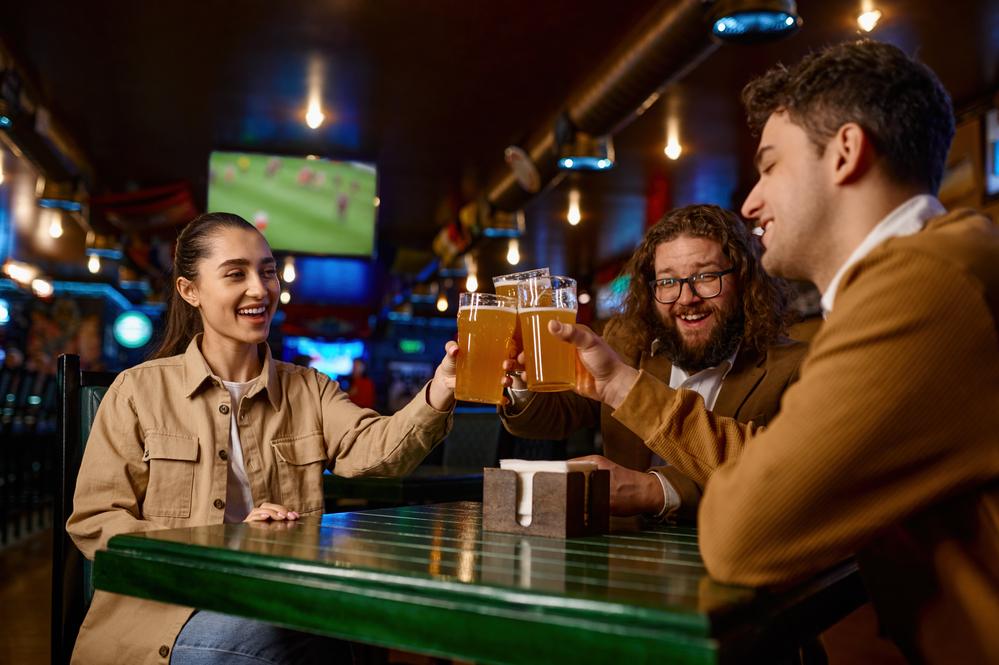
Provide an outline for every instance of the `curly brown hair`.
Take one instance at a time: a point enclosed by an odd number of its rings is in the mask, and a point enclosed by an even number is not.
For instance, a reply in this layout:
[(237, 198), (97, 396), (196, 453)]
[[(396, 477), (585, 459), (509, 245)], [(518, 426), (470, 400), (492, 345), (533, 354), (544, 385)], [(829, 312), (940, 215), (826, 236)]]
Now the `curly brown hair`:
[(760, 263), (761, 249), (746, 225), (734, 212), (712, 205), (691, 205), (670, 211), (649, 230), (622, 272), (630, 278), (623, 311), (619, 319), (640, 348), (648, 348), (653, 332), (661, 326), (649, 282), (655, 279), (654, 259), (657, 246), (683, 235), (713, 240), (719, 244), (735, 270), (740, 290), (743, 319), (742, 346), (762, 353), (785, 333), (793, 315), (788, 306), (788, 291), (786, 283), (766, 273)]
[(950, 97), (932, 70), (911, 58), (895, 46), (870, 40), (840, 43), (807, 56), (791, 67), (779, 64), (748, 84), (741, 93), (750, 127), (757, 136), (773, 113), (786, 112), (791, 120), (805, 131), (821, 156), (828, 141), (842, 125), (853, 122), (861, 126), (877, 152), (883, 156), (888, 173), (898, 182), (922, 187), (934, 194), (938, 191), (955, 127)]

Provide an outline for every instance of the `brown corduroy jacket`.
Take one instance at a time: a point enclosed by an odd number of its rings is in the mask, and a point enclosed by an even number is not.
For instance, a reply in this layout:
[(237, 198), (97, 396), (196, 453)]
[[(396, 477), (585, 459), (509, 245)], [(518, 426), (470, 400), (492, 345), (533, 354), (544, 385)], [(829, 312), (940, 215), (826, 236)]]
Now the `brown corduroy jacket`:
[[(633, 470), (653, 470), (662, 473), (678, 492), (681, 502), (677, 517), (694, 520), (701, 494), (701, 486), (672, 466), (659, 466), (651, 469), (652, 452), (639, 437), (612, 417), (611, 408), (571, 392), (557, 393), (533, 393), (520, 410), (515, 412), (505, 407), (500, 408), (500, 415), (508, 431), (515, 435), (530, 438), (564, 438), (580, 428), (601, 426), (604, 455), (612, 461)], [(759, 425), (766, 425), (779, 410), (782, 393), (797, 378), (799, 366), (807, 350), (807, 344), (786, 339), (775, 343), (764, 356), (748, 348), (740, 351), (720, 388), (714, 408), (716, 414)], [(604, 339), (629, 366), (639, 368), (667, 384), (673, 367), (664, 354), (641, 348), (630, 337), (624, 325), (616, 319), (609, 321), (603, 333)]]
[[(223, 523), (227, 481), (230, 418), (236, 418), (254, 506), (266, 502), (278, 503), (305, 516), (323, 513), (323, 471), (328, 468), (338, 475), (403, 475), (414, 468), (451, 427), (451, 413), (437, 411), (428, 404), (425, 389), (397, 414), (387, 418), (353, 404), (335, 382), (314, 370), (274, 360), (266, 348), (262, 374), (238, 404), (231, 403), (230, 393), (210, 370), (199, 349), (199, 335), (182, 355), (151, 361), (120, 373), (101, 402), (84, 454), (67, 530), (83, 554), (90, 559), (116, 534)], [(78, 637), (72, 661), (79, 664), (168, 664), (175, 639), (194, 610), (97, 590)]]
[(802, 578), (855, 554), (884, 628), (914, 663), (999, 663), (999, 285), (999, 231), (990, 220), (970, 211), (958, 211), (930, 220), (923, 232), (886, 241), (848, 270), (838, 290), (834, 308), (813, 341), (798, 382), (787, 390), (780, 414), (763, 430), (706, 412), (692, 393), (673, 390), (644, 372), (614, 414), (654, 450), (696, 480), (706, 484), (698, 516), (700, 547), (709, 572), (721, 581), (753, 585), (781, 583)]

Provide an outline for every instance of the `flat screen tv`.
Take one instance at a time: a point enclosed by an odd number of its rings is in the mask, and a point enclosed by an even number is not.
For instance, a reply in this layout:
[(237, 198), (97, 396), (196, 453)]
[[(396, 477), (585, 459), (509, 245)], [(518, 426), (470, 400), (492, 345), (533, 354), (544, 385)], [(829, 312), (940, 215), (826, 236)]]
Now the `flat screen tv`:
[(233, 212), (255, 224), (264, 234), (274, 251), (302, 254), (352, 256), (371, 256), (373, 252), (376, 215), (376, 172), (373, 166), (359, 163), (258, 154), (216, 151), (211, 153), (209, 168), (208, 210), (218, 212)]
[(365, 351), (365, 346), (363, 340), (350, 340), (328, 341), (296, 336), (289, 336), (284, 338), (282, 359), (289, 362), (293, 362), (300, 358), (308, 357), (309, 366), (333, 378), (340, 376), (349, 376), (352, 371), (354, 358), (363, 358)]

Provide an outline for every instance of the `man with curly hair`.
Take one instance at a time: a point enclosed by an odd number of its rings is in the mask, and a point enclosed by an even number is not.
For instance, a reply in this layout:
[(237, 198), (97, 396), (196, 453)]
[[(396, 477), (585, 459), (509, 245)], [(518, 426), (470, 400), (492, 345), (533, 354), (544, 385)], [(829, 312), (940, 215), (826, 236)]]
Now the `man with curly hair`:
[[(609, 322), (604, 331), (605, 340), (633, 367), (640, 368), (674, 387), (695, 391), (714, 412), (763, 426), (777, 413), (783, 391), (794, 379), (807, 346), (784, 337), (788, 320), (786, 293), (782, 283), (769, 276), (761, 267), (759, 244), (736, 214), (712, 205), (694, 205), (674, 210), (649, 229), (624, 271), (630, 281), (623, 314)], [(611, 472), (611, 512), (616, 515), (640, 514), (694, 519), (702, 487), (652, 453), (640, 438), (612, 418), (609, 410), (597, 402), (572, 393), (531, 393), (519, 388), (512, 391), (511, 405), (499, 409), (505, 426), (513, 434), (530, 438), (564, 438), (581, 427), (601, 427), (604, 454), (585, 457)]]
[(765, 429), (708, 413), (693, 397), (625, 364), (585, 326), (549, 326), (550, 332), (575, 343), (591, 376), (581, 383), (587, 393), (614, 408), (613, 415), (665, 459), (706, 486), (698, 515), (700, 552), (711, 575), (724, 582), (751, 585), (780, 584), (802, 579), (855, 555), (883, 628), (913, 663), (999, 663), (999, 315), (999, 230), (991, 220), (967, 209), (947, 212), (936, 198), (955, 124), (949, 97), (932, 71), (891, 45), (862, 41), (837, 45), (807, 57), (792, 68), (777, 67), (749, 85), (743, 93), (752, 127), (761, 133), (755, 162), (761, 176), (742, 209), (764, 232), (764, 266), (781, 276), (808, 278), (820, 288), (826, 319), (802, 365), (800, 379), (786, 391), (780, 412)]

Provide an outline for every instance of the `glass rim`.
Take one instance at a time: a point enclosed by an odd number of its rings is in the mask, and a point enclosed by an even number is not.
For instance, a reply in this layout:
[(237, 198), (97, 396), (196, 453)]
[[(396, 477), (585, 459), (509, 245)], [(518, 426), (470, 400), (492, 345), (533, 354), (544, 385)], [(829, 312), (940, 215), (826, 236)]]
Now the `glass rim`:
[(537, 282), (543, 280), (548, 280), (551, 282), (560, 282), (558, 286), (553, 285), (550, 287), (554, 290), (569, 288), (576, 288), (578, 283), (576, 279), (571, 277), (559, 275), (540, 275), (538, 276), (524, 279), (519, 281), (518, 283), (524, 283)]
[(526, 279), (537, 277), (542, 277), (550, 275), (550, 270), (547, 266), (543, 268), (539, 268), (500, 275), (492, 277), (493, 284), (496, 286), (511, 283), (517, 283)]
[[(480, 292), (470, 292), (464, 291), (459, 293), (459, 308), (478, 306), (492, 306), (507, 309), (517, 309), (517, 297)], [(479, 303), (478, 300), (495, 301), (491, 304)], [(463, 302), (467, 299), (472, 302)]]

